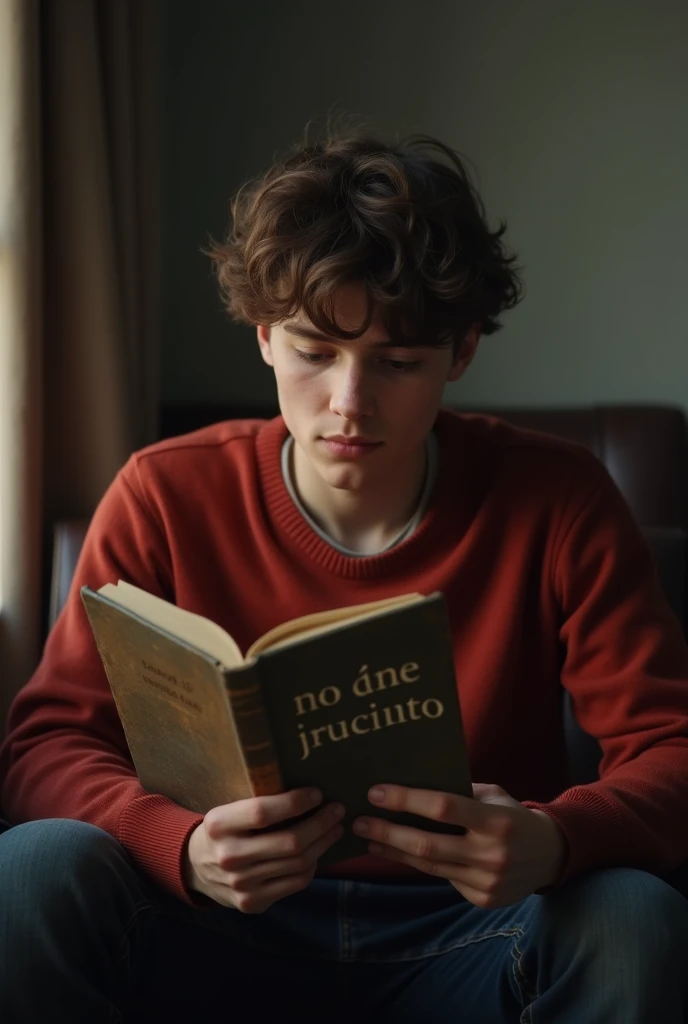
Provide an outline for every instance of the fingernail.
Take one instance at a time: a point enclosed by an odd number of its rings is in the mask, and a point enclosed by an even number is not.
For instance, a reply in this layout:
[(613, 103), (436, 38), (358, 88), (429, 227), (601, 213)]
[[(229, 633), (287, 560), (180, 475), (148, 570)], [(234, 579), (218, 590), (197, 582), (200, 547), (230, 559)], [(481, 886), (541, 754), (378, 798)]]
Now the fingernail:
[(337, 820), (343, 817), (345, 813), (345, 807), (341, 804), (335, 804), (332, 809), (332, 814)]
[(386, 792), (384, 788), (380, 787), (374, 787), (370, 789), (368, 796), (371, 801), (376, 803), (383, 802), (385, 798)]
[(361, 835), (366, 835), (370, 832), (369, 825), (364, 821), (358, 821), (353, 825), (353, 830), (356, 834)]
[(316, 789), (311, 789), (308, 794), (311, 802), (315, 803), (319, 803), (322, 799), (322, 795), (320, 791)]

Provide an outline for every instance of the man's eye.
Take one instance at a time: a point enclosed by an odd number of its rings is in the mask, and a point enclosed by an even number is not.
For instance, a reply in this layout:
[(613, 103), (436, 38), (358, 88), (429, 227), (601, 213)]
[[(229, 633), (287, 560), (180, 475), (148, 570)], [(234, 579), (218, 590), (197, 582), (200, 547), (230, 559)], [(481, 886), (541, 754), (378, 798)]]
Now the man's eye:
[(421, 365), (421, 360), (409, 360), (405, 361), (395, 360), (386, 360), (387, 365), (393, 370), (400, 373), (413, 371)]
[(328, 357), (323, 353), (314, 353), (301, 350), (295, 349), (297, 356), (301, 359), (310, 364), (317, 364), (322, 362)]

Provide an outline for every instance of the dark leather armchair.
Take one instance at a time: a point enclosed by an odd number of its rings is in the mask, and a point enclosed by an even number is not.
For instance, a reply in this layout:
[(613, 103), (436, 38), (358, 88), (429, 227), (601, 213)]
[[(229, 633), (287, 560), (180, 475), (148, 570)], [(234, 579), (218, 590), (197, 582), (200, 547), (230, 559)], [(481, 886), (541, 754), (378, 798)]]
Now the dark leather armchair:
[[(655, 557), (661, 582), (668, 600), (688, 635), (688, 592), (686, 584), (688, 561), (688, 430), (684, 414), (679, 409), (645, 406), (540, 410), (488, 410), (518, 425), (555, 434), (584, 444), (606, 465), (633, 512)], [(52, 625), (65, 600), (87, 525), (86, 520), (70, 520), (56, 524), (49, 618)], [(578, 783), (593, 781), (597, 776), (600, 753), (598, 743), (579, 727), (572, 713), (568, 696), (562, 691), (563, 705), (572, 781)], [(252, 410), (202, 406), (183, 406), (163, 408), (162, 436), (172, 436), (225, 418), (274, 415), (275, 409)]]

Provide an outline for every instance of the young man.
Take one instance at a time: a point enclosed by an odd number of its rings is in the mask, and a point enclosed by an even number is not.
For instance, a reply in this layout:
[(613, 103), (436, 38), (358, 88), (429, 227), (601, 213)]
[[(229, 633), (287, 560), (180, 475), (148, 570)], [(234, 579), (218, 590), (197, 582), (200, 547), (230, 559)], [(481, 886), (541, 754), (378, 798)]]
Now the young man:
[[(520, 295), (518, 278), (458, 158), (436, 142), (391, 145), (351, 136), (299, 149), (238, 195), (229, 242), (212, 251), (231, 314), (257, 326), (259, 350), (275, 374), (282, 416), (271, 422), (227, 422), (137, 452), (119, 474), (94, 515), (67, 606), (50, 636), (39, 668), (13, 706), (3, 755), (5, 812), (17, 825), (0, 837), (1, 1011), (7, 1021), (144, 1019), (445, 1021), (678, 1022), (688, 1009), (684, 953), (688, 945), (688, 901), (661, 878), (688, 859), (688, 654), (680, 628), (661, 595), (652, 561), (622, 499), (600, 463), (578, 446), (508, 426), (492, 418), (440, 412), (443, 387), (466, 372), (479, 343)], [(412, 591), (443, 591), (448, 603), (475, 798), (402, 788), (383, 778), (370, 794), (370, 813), (352, 826), (370, 840), (370, 855), (320, 872), (317, 860), (341, 833), (343, 808), (322, 805), (321, 794), (305, 791), (239, 801), (199, 816), (139, 786), (79, 596), (79, 587), (124, 578), (221, 623), (246, 647), (269, 627), (296, 615)], [(561, 683), (571, 692), (578, 719), (603, 745), (600, 782), (569, 786), (561, 714)], [(427, 819), (427, 830), (391, 825), (376, 817), (376, 807), (407, 808)], [(432, 832), (438, 820), (463, 824), (461, 837)]]

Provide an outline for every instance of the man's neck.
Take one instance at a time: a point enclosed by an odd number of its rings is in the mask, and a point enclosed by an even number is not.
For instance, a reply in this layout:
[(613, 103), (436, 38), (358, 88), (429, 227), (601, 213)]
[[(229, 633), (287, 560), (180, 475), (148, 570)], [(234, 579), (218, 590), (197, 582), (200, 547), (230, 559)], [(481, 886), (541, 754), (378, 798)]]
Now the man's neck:
[(372, 481), (365, 490), (355, 491), (335, 488), (326, 483), (317, 472), (298, 445), (294, 442), (291, 453), (291, 479), (298, 495), (308, 513), (328, 536), (347, 549), (364, 554), (375, 554), (390, 545), (404, 530), (416, 510), (422, 493), (427, 466), (427, 448), (424, 444), (400, 469), (397, 479)]

